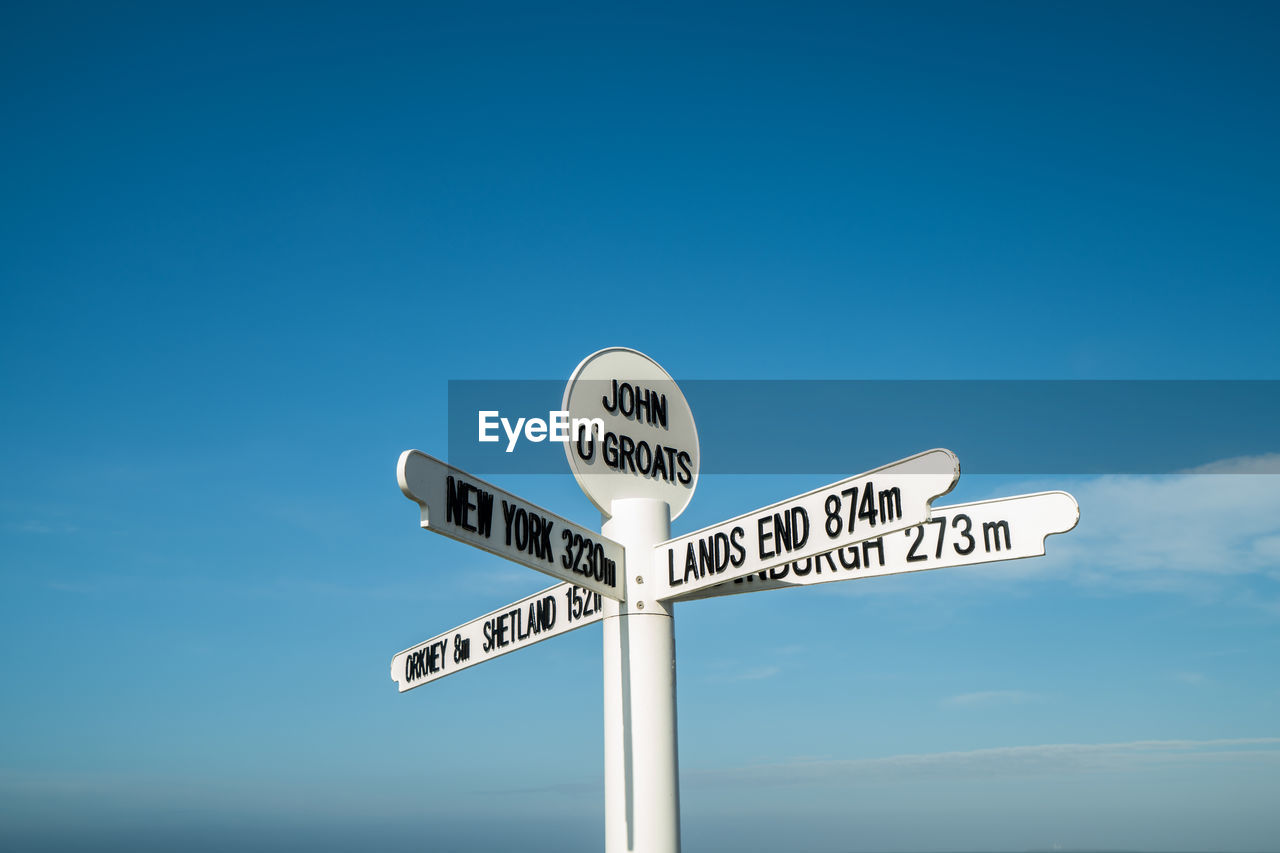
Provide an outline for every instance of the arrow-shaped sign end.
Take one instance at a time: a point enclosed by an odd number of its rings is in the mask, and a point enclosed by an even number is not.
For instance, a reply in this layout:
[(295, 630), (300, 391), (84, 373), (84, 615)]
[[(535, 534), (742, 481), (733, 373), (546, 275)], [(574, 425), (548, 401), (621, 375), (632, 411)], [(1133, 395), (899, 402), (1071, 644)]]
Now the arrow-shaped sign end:
[[(1064, 491), (1056, 490), (1043, 493), (1046, 497), (1052, 497), (1054, 501), (1054, 516), (1062, 519), (1064, 526), (1060, 526), (1056, 529), (1048, 530), (1045, 536), (1069, 532), (1076, 527), (1080, 518), (1080, 511), (1078, 503), (1072, 495)], [(1069, 520), (1069, 524), (1065, 523)]]
[(421, 482), (424, 473), (422, 463), (429, 460), (428, 456), (420, 451), (413, 449), (402, 452), (397, 463), (397, 480), (402, 493), (409, 499), (419, 504), (421, 513), (420, 524), (422, 528), (429, 528), (429, 517), (428, 504), (425, 497), (420, 496), (421, 489), (415, 489), (415, 484)]
[(949, 482), (946, 489), (934, 495), (928, 502), (931, 506), (933, 501), (951, 492), (955, 487), (961, 475), (961, 471), (959, 459), (952, 451), (942, 448), (937, 448), (921, 453), (904, 461), (916, 464), (922, 469), (921, 473), (932, 474), (949, 473)]

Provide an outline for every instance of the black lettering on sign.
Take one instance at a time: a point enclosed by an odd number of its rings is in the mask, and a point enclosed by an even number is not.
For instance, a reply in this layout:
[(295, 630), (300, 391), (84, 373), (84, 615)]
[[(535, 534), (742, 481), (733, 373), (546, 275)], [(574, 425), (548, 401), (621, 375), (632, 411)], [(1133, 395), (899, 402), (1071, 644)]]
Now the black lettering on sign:
[(619, 437), (619, 459), (618, 470), (625, 473), (629, 466), (633, 474), (636, 471), (635, 462), (632, 457), (635, 447), (634, 440), (629, 436), (624, 434)]
[(775, 553), (771, 546), (766, 545), (773, 536), (772, 528), (769, 526), (770, 517), (766, 515), (757, 519), (758, 535), (758, 551), (760, 559), (765, 559), (773, 557)]
[(883, 541), (883, 536), (874, 540), (868, 540), (862, 543), (862, 560), (864, 567), (871, 568), (871, 562), (870, 553), (872, 549), (876, 549), (878, 556), (878, 563), (879, 567), (884, 567), (885, 563), (885, 559)]
[(1009, 523), (1005, 519), (997, 522), (983, 522), (984, 545), (988, 554), (992, 549), (992, 538), (994, 538), (995, 551), (1001, 551), (1000, 535), (1003, 531), (1005, 541), (1004, 550), (1012, 549)]
[(741, 566), (745, 561), (746, 551), (742, 541), (745, 535), (744, 529), (739, 526), (735, 526), (730, 533), (730, 546), (733, 552), (730, 558), (730, 564), (736, 568)]
[(636, 386), (635, 391), (636, 402), (635, 403), (635, 418), (636, 422), (647, 421), (652, 424), (652, 407), (650, 402), (651, 392), (647, 389), (642, 389)]
[[(824, 509), (826, 517), (824, 524), (825, 532), (829, 538), (837, 538), (846, 527), (851, 534), (854, 530), (855, 524), (858, 488), (855, 486), (841, 490), (838, 495), (834, 493), (827, 496), (824, 502)], [(849, 510), (847, 524), (841, 514), (843, 505), (842, 497), (847, 499)]]
[(965, 556), (973, 552), (976, 546), (976, 541), (972, 535), (972, 521), (966, 514), (960, 513), (953, 517), (951, 525), (954, 529), (962, 523), (963, 527), (960, 531), (960, 535), (969, 543), (964, 549), (957, 543), (953, 543), (953, 548), (958, 555)]
[(453, 642), (454, 642), (453, 660), (457, 664), (465, 662), (470, 658), (470, 639), (464, 637), (460, 634), (455, 634)]
[(570, 528), (564, 528), (560, 537), (564, 540), (564, 552), (561, 558), (561, 565), (566, 569), (572, 569), (574, 564), (573, 555), (573, 543), (575, 534)]
[(879, 492), (879, 503), (881, 522), (889, 522), (902, 517), (901, 496), (900, 488), (896, 486)]
[[(528, 547), (529, 539), (529, 523), (527, 513), (521, 508), (516, 507), (514, 511), (514, 542), (517, 549), (523, 551)], [(509, 542), (511, 537), (512, 531), (508, 531)]]
[(732, 564), (731, 542), (730, 535), (723, 532), (717, 532), (714, 536), (714, 546), (713, 550), (715, 558), (715, 572), (718, 574), (723, 572)]
[(590, 461), (594, 457), (595, 449), (595, 439), (593, 434), (590, 429), (583, 429), (578, 431), (575, 441), (575, 448), (580, 458), (584, 461)]
[[(503, 514), (505, 529), (505, 543), (525, 553), (548, 562), (554, 562), (553, 550), (550, 542), (550, 538), (554, 525), (553, 521), (535, 512), (530, 512), (525, 509), (503, 500)], [(565, 535), (571, 533), (566, 528)]]
[(605, 433), (603, 440), (602, 458), (607, 467), (616, 470), (620, 470), (618, 448), (618, 436), (614, 433), (610, 431)]
[(802, 562), (797, 561), (789, 564), (791, 572), (797, 577), (805, 577), (811, 574), (821, 575), (825, 569), (822, 563), (826, 562), (826, 569), (832, 573), (836, 572), (833, 554), (830, 552), (807, 558)]
[(642, 440), (637, 443), (635, 456), (636, 460), (636, 466), (640, 474), (648, 475), (653, 465), (654, 459), (654, 455), (652, 450), (647, 442)]
[[(494, 501), (494, 494), (449, 475), (446, 479), (446, 521), (471, 532), (477, 532), (488, 539), (491, 532)], [(476, 521), (471, 521), (474, 512)]]
[(688, 485), (692, 482), (691, 459), (689, 452), (681, 450), (677, 456), (677, 460), (680, 470), (677, 479), (680, 485)]
[[(821, 556), (825, 559), (827, 570), (832, 573), (837, 573), (834, 555), (830, 552), (828, 552)], [(820, 574), (822, 573), (822, 569), (821, 565), (816, 565), (816, 571)]]
[[(603, 545), (565, 528), (562, 532), (561, 537), (564, 543), (564, 550), (561, 556), (561, 565), (572, 572), (593, 578), (612, 587), (616, 587), (616, 561), (605, 556)], [(545, 545), (550, 549), (549, 540)]]
[(914, 533), (915, 538), (907, 554), (906, 561), (910, 563), (927, 560), (927, 556), (923, 554), (918, 554), (917, 552), (923, 540), (925, 526), (921, 525), (904, 531), (905, 536), (911, 537)]
[(668, 548), (668, 582), (672, 588), (691, 581), (722, 573), (730, 566), (739, 567), (746, 561), (746, 549), (743, 543), (745, 531), (741, 526), (735, 526), (728, 532), (716, 532), (686, 545), (682, 574), (678, 577), (675, 572), (675, 548)]
[[(807, 542), (809, 535), (809, 519), (806, 510), (800, 505), (787, 510), (758, 518), (759, 545), (760, 557), (764, 559), (802, 548)], [(771, 539), (777, 543), (769, 546), (766, 552), (766, 541)]]
[(827, 496), (824, 502), (824, 510), (826, 517), (824, 527), (829, 538), (834, 538), (841, 533), (840, 500), (837, 495), (832, 494)]
[(539, 522), (536, 543), (536, 556), (549, 562), (553, 562), (552, 548), (550, 542), (550, 535), (555, 523), (546, 518), (535, 515), (534, 518)]
[(554, 595), (548, 595), (537, 602), (536, 617), (536, 626), (535, 633), (540, 633), (554, 628), (556, 620), (556, 603)]
[(534, 556), (541, 558), (545, 553), (543, 549), (543, 538), (542, 534), (545, 520), (540, 515), (530, 512), (529, 514), (530, 534), (530, 542), (529, 553)]
[(934, 554), (935, 559), (941, 559), (944, 544), (947, 524), (945, 517), (941, 516), (930, 520), (924, 524), (904, 531), (905, 535), (915, 537), (906, 557), (907, 562), (916, 562), (928, 560), (928, 554), (919, 553), (919, 549), (924, 542), (927, 525), (937, 525), (937, 533), (935, 541)]
[(504, 498), (503, 503), (503, 514), (505, 529), (505, 544), (510, 547), (513, 543), (513, 525), (517, 508), (514, 504), (509, 504)]
[(672, 452), (669, 448), (665, 450), (661, 445), (656, 445), (654, 451), (654, 458), (651, 473), (655, 480), (661, 478), (668, 483), (672, 480), (666, 460)]
[(794, 542), (793, 551), (803, 548), (807, 543), (810, 531), (810, 525), (807, 511), (801, 506), (797, 506), (790, 513), (790, 518)]
[(607, 412), (619, 415), (652, 425), (668, 428), (666, 396), (647, 388), (616, 380), (611, 380), (609, 392), (602, 396), (602, 405)]
[(938, 530), (934, 558), (941, 558), (945, 536), (946, 526), (946, 521), (945, 517), (939, 517), (926, 523), (931, 524), (938, 524)]
[(487, 538), (491, 536), (494, 504), (494, 494), (490, 492), (480, 491), (479, 493), (478, 510), (479, 514), (478, 525), (478, 532), (482, 535)]
[(774, 536), (777, 542), (776, 553), (780, 555), (784, 550), (789, 551), (793, 550), (792, 541), (792, 532), (791, 517), (789, 513), (784, 511), (780, 514), (773, 514)]
[(472, 525), (469, 519), (470, 511), (475, 508), (470, 501), (470, 493), (476, 490), (470, 484), (456, 479), (450, 474), (446, 482), (446, 520), (471, 532), (476, 532), (476, 527)]
[(877, 510), (876, 506), (873, 485), (869, 480), (863, 488), (863, 495), (862, 500), (859, 506), (858, 518), (866, 520), (871, 526), (875, 526), (877, 522)]
[[(416, 650), (406, 655), (405, 664), (405, 681), (412, 681), (443, 671), (445, 665), (446, 653), (449, 641), (447, 637)], [(457, 660), (455, 650), (455, 661)]]
[(590, 592), (575, 585), (571, 585), (565, 589), (566, 599), (566, 610), (568, 622), (572, 622), (600, 612), (601, 606), (601, 596), (597, 593)]
[(841, 491), (841, 497), (848, 497), (848, 502), (849, 510), (847, 526), (848, 531), (852, 533), (854, 529), (855, 519), (855, 509), (857, 505), (857, 496), (858, 488), (855, 486)]
[(842, 567), (849, 570), (861, 569), (860, 551), (857, 543), (837, 550), (836, 554)]
[(715, 544), (715, 536), (700, 539), (698, 543), (698, 565), (699, 577), (704, 577), (708, 575), (717, 573), (717, 565)]

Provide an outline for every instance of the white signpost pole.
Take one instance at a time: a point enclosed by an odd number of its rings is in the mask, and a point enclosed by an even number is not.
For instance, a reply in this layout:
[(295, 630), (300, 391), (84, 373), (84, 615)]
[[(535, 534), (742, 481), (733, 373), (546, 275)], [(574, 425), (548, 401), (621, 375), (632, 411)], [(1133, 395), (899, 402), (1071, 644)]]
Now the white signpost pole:
[[(603, 640), (605, 825), (605, 853), (676, 853), (680, 850), (673, 605), (645, 596), (646, 589), (657, 591), (646, 575), (633, 572), (627, 575), (625, 602), (604, 601)], [(654, 546), (670, 537), (670, 507), (664, 500), (636, 498), (612, 501), (613, 516), (603, 525), (602, 533), (625, 547), (628, 565), (643, 567)]]
[(636, 350), (611, 347), (588, 356), (575, 370), (567, 385), (562, 408), (574, 419), (599, 423), (596, 433), (565, 444), (570, 467), (587, 497), (603, 512), (603, 537), (624, 546), (624, 594), (621, 602), (604, 601), (603, 638), (605, 814), (605, 853), (678, 853), (680, 847), (673, 604), (656, 598), (663, 588), (650, 573), (655, 545), (670, 539), (670, 522), (686, 508), (696, 486), (700, 464), (698, 437), (691, 410), (678, 386), (656, 362)]

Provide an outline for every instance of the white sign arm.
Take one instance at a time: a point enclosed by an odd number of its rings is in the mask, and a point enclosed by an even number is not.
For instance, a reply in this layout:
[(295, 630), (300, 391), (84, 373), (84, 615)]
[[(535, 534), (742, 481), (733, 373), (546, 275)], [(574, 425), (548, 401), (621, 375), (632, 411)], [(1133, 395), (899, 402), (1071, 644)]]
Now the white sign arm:
[(952, 490), (960, 474), (958, 458), (947, 449), (933, 449), (654, 546), (651, 574), (662, 590), (659, 600), (679, 598), (707, 587), (922, 524), (930, 519), (930, 502)]
[(560, 583), (494, 611), (396, 654), (391, 661), (391, 678), (403, 692), (465, 669), (603, 619), (602, 596), (571, 583)]
[(615, 600), (623, 600), (624, 548), (619, 544), (415, 449), (402, 452), (396, 469), (401, 492), (421, 506), (421, 527), (482, 549), (570, 583), (574, 583)]
[(1071, 495), (1060, 490), (933, 508), (929, 522), (904, 531), (848, 546), (700, 590), (678, 600), (701, 599), (769, 589), (782, 589), (868, 577), (1044, 556), (1047, 536), (1068, 532), (1077, 525), (1080, 507)]

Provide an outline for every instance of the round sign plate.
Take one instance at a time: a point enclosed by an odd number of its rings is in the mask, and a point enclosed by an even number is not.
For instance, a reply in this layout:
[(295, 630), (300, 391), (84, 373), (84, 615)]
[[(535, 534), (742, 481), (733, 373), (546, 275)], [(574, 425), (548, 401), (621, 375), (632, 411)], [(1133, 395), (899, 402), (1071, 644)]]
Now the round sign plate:
[(669, 374), (651, 358), (635, 350), (617, 347), (601, 350), (585, 358), (574, 371), (566, 387), (562, 406), (570, 418), (570, 440), (564, 445), (572, 473), (586, 495), (606, 517), (612, 517), (612, 502), (619, 499), (646, 498), (663, 500), (670, 505), (670, 518), (675, 519), (687, 506), (697, 485), (700, 457), (697, 431), (688, 401)]

